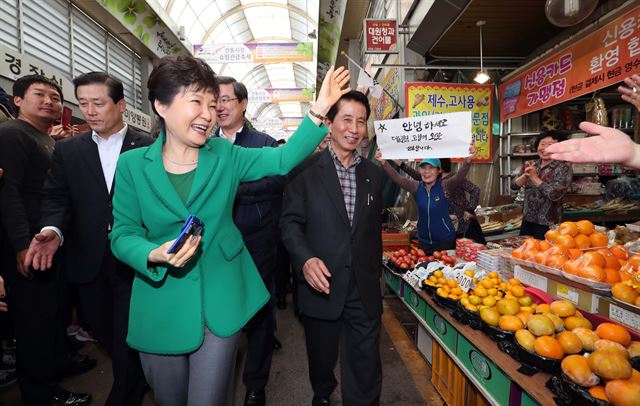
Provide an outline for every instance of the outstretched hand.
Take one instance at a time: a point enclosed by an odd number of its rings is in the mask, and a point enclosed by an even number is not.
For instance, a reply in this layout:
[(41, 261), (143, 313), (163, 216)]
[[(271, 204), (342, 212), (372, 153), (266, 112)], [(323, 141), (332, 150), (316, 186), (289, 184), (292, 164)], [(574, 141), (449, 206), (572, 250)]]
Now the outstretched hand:
[(588, 122), (582, 122), (578, 127), (592, 136), (589, 137), (572, 139), (553, 144), (546, 148), (546, 152), (554, 159), (578, 163), (617, 163), (636, 168), (640, 168), (640, 146), (634, 143), (628, 135), (616, 129), (602, 126)]
[(36, 270), (43, 271), (51, 268), (54, 255), (57, 251), (60, 245), (60, 238), (53, 230), (47, 229), (35, 235), (31, 242), (27, 252), (24, 265), (27, 267), (31, 266)]
[(317, 113), (325, 115), (329, 110), (339, 99), (342, 95), (350, 91), (350, 87), (343, 88), (348, 84), (350, 78), (349, 71), (343, 67), (339, 67), (336, 69), (332, 66), (327, 73), (323, 81), (316, 101), (312, 109)]

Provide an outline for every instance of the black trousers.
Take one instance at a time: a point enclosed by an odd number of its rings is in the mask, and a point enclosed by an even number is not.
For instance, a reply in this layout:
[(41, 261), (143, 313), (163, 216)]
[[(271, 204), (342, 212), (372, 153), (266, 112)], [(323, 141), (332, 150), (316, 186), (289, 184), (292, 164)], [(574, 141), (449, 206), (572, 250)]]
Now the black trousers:
[(277, 245), (277, 255), (275, 285), (275, 295), (277, 299), (286, 297), (287, 291), (291, 286), (291, 264), (289, 254), (280, 238)]
[(118, 263), (108, 246), (98, 275), (94, 281), (83, 284), (76, 284), (78, 295), (79, 306), (85, 318), (90, 331), (111, 357), (112, 363), (113, 383), (105, 405), (120, 406), (137, 406), (141, 404), (146, 390), (146, 382), (142, 369), (138, 352), (130, 348), (126, 342), (128, 328), (129, 308), (134, 271)]
[(17, 272), (15, 254), (5, 246), (2, 263), (7, 281), (7, 299), (10, 310), (13, 314), (16, 342), (16, 371), (23, 404), (27, 406), (39, 406), (48, 404), (61, 379), (67, 357), (65, 326), (68, 286), (62, 272), (54, 265), (53, 269), (46, 271), (33, 271), (33, 278), (28, 280)]
[(247, 390), (263, 390), (266, 386), (269, 376), (272, 359), (276, 325), (275, 314), (275, 278), (277, 255), (277, 245), (273, 234), (268, 236), (249, 239), (245, 238), (245, 244), (261, 276), (266, 287), (271, 294), (271, 298), (265, 305), (247, 324), (245, 328), (248, 341), (248, 348), (243, 373), (243, 382)]
[(460, 238), (465, 237), (473, 240), (477, 243), (479, 243), (484, 245), (488, 244), (484, 236), (481, 226), (476, 218), (474, 216), (469, 222), (466, 232), (457, 236)]
[(427, 255), (431, 255), (434, 251), (450, 250), (455, 249), (455, 238), (453, 239), (444, 241), (444, 242), (433, 244), (427, 244), (419, 243), (419, 247), (424, 250)]
[(524, 236), (524, 235), (533, 237), (540, 240), (545, 240), (545, 233), (549, 230), (549, 226), (532, 223), (527, 221), (523, 221), (522, 224), (519, 235)]
[(382, 380), (382, 370), (379, 349), (379, 340), (381, 325), (381, 318), (370, 319), (366, 316), (356, 284), (352, 280), (342, 316), (337, 320), (322, 320), (303, 315), (302, 320), (304, 326), (310, 378), (314, 396), (328, 398), (337, 385), (334, 369), (340, 353), (342, 404), (352, 406), (379, 405)]

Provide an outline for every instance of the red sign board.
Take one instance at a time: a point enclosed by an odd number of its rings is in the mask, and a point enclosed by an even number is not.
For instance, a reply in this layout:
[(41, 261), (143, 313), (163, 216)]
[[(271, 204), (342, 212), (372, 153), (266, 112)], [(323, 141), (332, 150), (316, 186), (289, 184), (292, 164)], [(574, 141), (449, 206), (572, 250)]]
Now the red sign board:
[(635, 73), (640, 73), (640, 7), (637, 7), (572, 44), (563, 47), (541, 62), (532, 66), (516, 76), (507, 80), (499, 86), (500, 118), (503, 121), (558, 104), (612, 85)]
[(379, 20), (369, 19), (364, 19), (364, 33), (366, 44), (365, 53), (397, 53), (397, 21), (392, 19)]

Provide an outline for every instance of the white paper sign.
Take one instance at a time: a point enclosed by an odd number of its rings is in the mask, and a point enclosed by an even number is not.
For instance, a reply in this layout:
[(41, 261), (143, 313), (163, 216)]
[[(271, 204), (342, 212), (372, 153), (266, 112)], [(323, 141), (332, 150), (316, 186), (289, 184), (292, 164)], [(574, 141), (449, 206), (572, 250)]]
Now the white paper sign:
[(548, 282), (547, 278), (533, 273), (528, 271), (524, 269), (517, 264), (514, 268), (514, 277), (520, 280), (522, 283), (539, 289), (547, 294)]
[(626, 325), (636, 331), (640, 331), (640, 316), (618, 306), (611, 303), (609, 306), (609, 315), (610, 319), (617, 321)]
[(471, 111), (466, 111), (408, 118), (388, 120), (374, 121), (374, 127), (378, 145), (384, 159), (450, 158), (457, 158), (469, 156), (469, 147), (472, 141), (472, 115)]

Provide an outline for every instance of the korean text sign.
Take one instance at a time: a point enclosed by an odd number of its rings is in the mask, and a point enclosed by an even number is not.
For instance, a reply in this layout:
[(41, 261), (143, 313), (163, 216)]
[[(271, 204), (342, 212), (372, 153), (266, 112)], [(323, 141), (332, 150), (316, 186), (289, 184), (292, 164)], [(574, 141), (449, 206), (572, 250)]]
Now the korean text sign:
[[(459, 84), (428, 82), (405, 83), (405, 106), (407, 117), (421, 117), (444, 113), (461, 112), (471, 112), (472, 121), (471, 132), (477, 151), (473, 162), (492, 162), (492, 127), (493, 85)], [(468, 143), (463, 154), (453, 157), (464, 157), (468, 155)]]
[(364, 34), (366, 41), (365, 53), (397, 53), (397, 21), (391, 19), (383, 20), (364, 19)]
[(635, 73), (640, 73), (640, 6), (621, 16), (575, 42), (560, 49), (538, 63), (509, 79), (499, 86), (499, 93), (501, 121), (516, 117), (566, 101), (614, 84)]
[(374, 127), (378, 144), (384, 159), (408, 159), (464, 157), (469, 155), (469, 146), (471, 142), (471, 130), (472, 112), (457, 112), (443, 114), (388, 120), (374, 121)]

